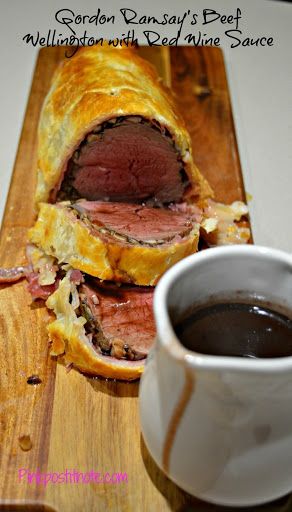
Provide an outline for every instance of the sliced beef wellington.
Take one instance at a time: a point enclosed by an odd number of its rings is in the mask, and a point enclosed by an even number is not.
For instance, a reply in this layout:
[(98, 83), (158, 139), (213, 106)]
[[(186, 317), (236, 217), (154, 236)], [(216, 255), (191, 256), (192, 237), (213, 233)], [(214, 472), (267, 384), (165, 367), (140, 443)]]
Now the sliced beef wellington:
[(138, 378), (143, 370), (145, 359), (156, 335), (152, 307), (153, 287), (164, 272), (179, 260), (197, 251), (200, 231), (209, 244), (244, 242), (249, 238), (249, 229), (235, 224), (247, 210), (238, 201), (229, 207), (212, 202), (213, 191), (193, 162), (191, 140), (170, 90), (165, 87), (153, 67), (132, 49), (116, 49), (106, 45), (83, 48), (57, 68), (41, 112), (38, 130), (36, 208), (38, 215), (35, 225), (29, 230), (28, 266), (0, 270), (0, 283), (16, 281), (26, 275), (33, 300), (43, 299), (56, 317), (47, 325), (52, 355), (61, 356), (66, 363), (84, 372), (105, 377), (130, 380)]
[(155, 328), (152, 305), (153, 295), (153, 288), (123, 285), (119, 286), (113, 283), (102, 283), (95, 279), (85, 276), (85, 281), (77, 283), (71, 276), (72, 271), (68, 271), (65, 277), (61, 280), (57, 289), (47, 300), (47, 307), (55, 313), (56, 319), (49, 324), (48, 329), (50, 339), (52, 343), (51, 354), (57, 356), (61, 356), (66, 365), (73, 365), (84, 372), (118, 379), (129, 380), (137, 379), (143, 371), (145, 359), (154, 340), (155, 334)]
[(39, 216), (28, 234), (31, 243), (30, 258), (33, 270), (28, 279), (33, 298), (47, 297), (46, 306), (55, 313), (55, 319), (47, 326), (53, 355), (62, 356), (65, 362), (87, 373), (128, 380), (138, 378), (142, 372), (146, 356), (156, 336), (152, 308), (153, 288), (163, 273), (176, 262), (197, 251), (203, 210), (204, 218), (202, 228), (207, 237), (220, 223), (229, 228), (231, 223), (213, 217), (212, 190), (195, 165), (192, 154), (191, 140), (170, 90), (165, 87), (151, 64), (139, 57), (136, 50), (94, 46), (81, 49), (57, 69), (41, 112), (38, 133), (38, 175), (35, 201)]
[(126, 203), (92, 202), (81, 200), (76, 203), (41, 204), (37, 221), (29, 233), (30, 242), (44, 251), (47, 255), (55, 257), (61, 263), (68, 263), (74, 268), (100, 279), (142, 285), (154, 285), (166, 270), (182, 258), (196, 252), (198, 246), (201, 212), (197, 207), (150, 208), (145, 206)]
[[(155, 334), (152, 309), (152, 287), (166, 270), (179, 260), (198, 250), (201, 211), (193, 202), (213, 196), (211, 188), (194, 164), (190, 138), (170, 90), (165, 87), (151, 64), (139, 57), (135, 49), (117, 49), (106, 46), (81, 48), (71, 59), (65, 59), (55, 72), (51, 87), (45, 99), (40, 117), (38, 132), (38, 172), (35, 202), (38, 215), (35, 225), (29, 232), (29, 238), (34, 247), (31, 254), (41, 254), (39, 269), (33, 264), (34, 273), (28, 281), (34, 298), (45, 296), (51, 289), (55, 290), (46, 301), (47, 306), (54, 311), (56, 318), (48, 327), (53, 354), (60, 355), (83, 371), (110, 377), (130, 379), (137, 378), (143, 370), (144, 361)], [(84, 282), (78, 285), (72, 281), (72, 269), (86, 273)], [(121, 290), (110, 288), (103, 291), (99, 280), (121, 284)], [(51, 260), (44, 264), (46, 257), (54, 260), (60, 269), (56, 272), (51, 270)], [(89, 275), (97, 278), (94, 294)]]

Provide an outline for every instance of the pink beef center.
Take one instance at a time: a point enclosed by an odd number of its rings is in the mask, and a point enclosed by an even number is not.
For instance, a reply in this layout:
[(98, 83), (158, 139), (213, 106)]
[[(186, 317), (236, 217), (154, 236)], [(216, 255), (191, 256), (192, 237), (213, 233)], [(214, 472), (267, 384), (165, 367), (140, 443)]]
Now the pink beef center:
[[(153, 343), (156, 331), (153, 313), (153, 289), (140, 287), (122, 288), (102, 288), (97, 285), (93, 286), (86, 284), (81, 286), (81, 291), (86, 295), (90, 309), (99, 326), (102, 328), (103, 335), (111, 342), (118, 338), (122, 343), (127, 344), (141, 356), (146, 356)], [(93, 301), (94, 296), (98, 299), (95, 305)]]
[(124, 203), (90, 202), (82, 200), (78, 202), (75, 206), (81, 213), (85, 213), (88, 219), (95, 225), (100, 227), (104, 227), (115, 232), (143, 242), (159, 240), (170, 240), (177, 236), (183, 237), (189, 234), (193, 226), (193, 219), (191, 214), (176, 212), (166, 208), (162, 209), (139, 206), (134, 204)]
[(74, 175), (73, 186), (78, 192), (80, 196), (90, 200), (107, 199), (114, 200), (137, 201), (152, 197), (161, 202), (179, 201), (182, 197), (184, 189), (181, 172), (182, 164), (178, 159), (178, 155), (172, 144), (171, 139), (163, 135), (157, 130), (146, 124), (124, 122), (123, 124), (110, 128), (106, 128), (99, 138), (82, 146)]

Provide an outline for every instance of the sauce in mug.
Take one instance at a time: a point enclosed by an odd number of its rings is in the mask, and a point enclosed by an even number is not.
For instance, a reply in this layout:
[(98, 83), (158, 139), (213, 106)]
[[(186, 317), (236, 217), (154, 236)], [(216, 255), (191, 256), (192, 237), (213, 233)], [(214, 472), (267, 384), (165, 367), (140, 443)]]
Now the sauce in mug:
[(203, 354), (221, 356), (230, 356), (256, 358), (271, 358), (292, 356), (292, 319), (260, 303), (254, 304), (236, 302), (201, 305), (175, 326), (176, 335), (187, 349)]

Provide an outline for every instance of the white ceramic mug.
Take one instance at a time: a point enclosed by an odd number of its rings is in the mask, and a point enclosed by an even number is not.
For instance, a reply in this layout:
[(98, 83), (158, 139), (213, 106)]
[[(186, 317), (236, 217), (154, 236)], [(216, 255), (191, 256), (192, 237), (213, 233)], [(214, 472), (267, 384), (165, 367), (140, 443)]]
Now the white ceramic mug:
[(228, 506), (257, 505), (277, 498), (292, 490), (292, 357), (264, 359), (202, 355), (185, 349), (175, 335), (170, 318), (169, 312), (174, 310), (178, 318), (196, 303), (208, 302), (211, 296), (223, 295), (231, 297), (240, 292), (246, 295), (253, 293), (275, 304), (292, 309), (292, 257), (278, 250), (254, 246), (229, 246), (206, 250), (189, 257), (178, 263), (163, 276), (155, 291), (154, 308), (157, 330), (157, 341), (149, 357), (140, 387), (140, 414), (143, 437), (153, 458), (172, 480), (188, 492), (206, 501)]

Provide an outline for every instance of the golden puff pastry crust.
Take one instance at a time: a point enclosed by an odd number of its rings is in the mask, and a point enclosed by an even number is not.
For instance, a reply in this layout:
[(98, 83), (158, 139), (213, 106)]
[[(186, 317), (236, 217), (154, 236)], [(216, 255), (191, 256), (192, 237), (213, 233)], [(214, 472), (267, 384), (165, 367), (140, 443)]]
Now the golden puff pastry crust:
[(72, 267), (100, 279), (142, 285), (155, 285), (163, 273), (174, 264), (189, 255), (197, 251), (198, 247), (200, 225), (194, 221), (190, 234), (179, 240), (175, 239), (171, 242), (160, 245), (146, 245), (125, 243), (117, 238), (105, 238), (85, 222), (77, 218), (71, 209), (66, 207), (65, 203), (59, 203), (55, 205), (45, 203), (41, 203), (38, 217), (35, 224), (29, 231), (29, 240), (39, 248), (47, 255), (55, 257), (61, 263), (68, 263)]
[(55, 72), (50, 89), (45, 99), (40, 118), (38, 134), (38, 174), (36, 194), (36, 203), (50, 201), (54, 190), (59, 187), (69, 160), (82, 141), (97, 125), (119, 116), (139, 115), (149, 121), (155, 121), (168, 130), (184, 163), (185, 170), (192, 185), (185, 193), (185, 200), (190, 200), (212, 196), (213, 192), (207, 182), (202, 176), (193, 161), (190, 137), (181, 116), (177, 110), (170, 90), (163, 85), (153, 66), (137, 55), (136, 51), (131, 49), (117, 49), (107, 46), (102, 47), (94, 46), (80, 49), (73, 57), (64, 61)]

